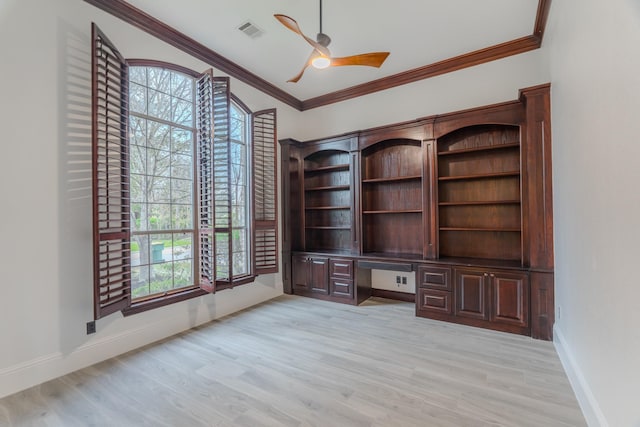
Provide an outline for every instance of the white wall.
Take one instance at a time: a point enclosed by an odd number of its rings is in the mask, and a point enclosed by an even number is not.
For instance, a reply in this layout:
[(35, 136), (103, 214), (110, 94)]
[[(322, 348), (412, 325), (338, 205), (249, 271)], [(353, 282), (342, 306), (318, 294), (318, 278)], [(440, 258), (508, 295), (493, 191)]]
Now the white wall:
[[(98, 321), (96, 335), (86, 336), (85, 324), (92, 319), (92, 255), (90, 155), (90, 23), (95, 21), (127, 58), (149, 58), (178, 63), (196, 70), (205, 70), (208, 66), (79, 0), (0, 0), (0, 126), (2, 133), (2, 150), (0, 154), (0, 235), (2, 239), (0, 246), (0, 396), (8, 394), (260, 302), (282, 294), (281, 275), (260, 276), (256, 283), (125, 318), (118, 314)], [(280, 132), (289, 133), (296, 111), (233, 79), (232, 90), (253, 110), (277, 106)]]
[[(2, 132), (2, 152), (0, 156), (0, 236), (4, 237), (0, 250), (0, 397), (102, 360), (281, 294), (282, 286), (280, 275), (263, 276), (255, 283), (125, 318), (118, 314), (97, 322), (98, 333), (90, 336), (85, 335), (85, 323), (92, 319), (92, 276), (89, 91), (90, 23), (94, 20), (128, 58), (149, 58), (178, 63), (196, 70), (205, 70), (208, 66), (79, 0), (0, 0), (0, 128)], [(545, 52), (535, 51), (338, 104), (300, 113), (233, 79), (232, 90), (253, 110), (278, 107), (279, 138), (293, 137), (302, 140), (413, 119), (419, 117), (515, 99), (520, 88), (547, 82), (549, 78)]]
[(550, 50), (552, 85), (553, 169), (556, 272), (556, 304), (559, 311), (555, 329), (556, 344), (590, 424), (617, 427), (640, 426), (640, 288), (635, 271), (638, 262), (640, 235), (640, 118), (640, 3), (634, 0), (566, 0), (553, 2), (545, 44)]
[(450, 112), (517, 99), (519, 89), (549, 82), (547, 54), (541, 49), (469, 68), (361, 97), (303, 112), (296, 134), (289, 136), (301, 140), (312, 139), (406, 121), (428, 116)]

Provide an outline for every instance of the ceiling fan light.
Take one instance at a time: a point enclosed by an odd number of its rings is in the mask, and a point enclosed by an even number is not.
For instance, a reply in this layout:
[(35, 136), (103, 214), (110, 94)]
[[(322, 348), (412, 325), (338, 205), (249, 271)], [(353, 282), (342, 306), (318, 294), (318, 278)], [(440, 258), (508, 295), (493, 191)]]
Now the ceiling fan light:
[(331, 62), (330, 58), (321, 55), (316, 57), (312, 60), (312, 66), (317, 69), (322, 69), (326, 68), (330, 66)]

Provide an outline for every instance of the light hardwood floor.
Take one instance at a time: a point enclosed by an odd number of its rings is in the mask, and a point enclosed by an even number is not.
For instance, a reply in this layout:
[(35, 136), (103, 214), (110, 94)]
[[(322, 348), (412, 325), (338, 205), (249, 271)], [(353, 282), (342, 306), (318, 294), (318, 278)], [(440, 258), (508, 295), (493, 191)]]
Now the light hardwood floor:
[(374, 298), (357, 307), (292, 296), (284, 296), (149, 346), (65, 376), (0, 400), (0, 426), (367, 426), (582, 426), (586, 424), (552, 344), (524, 337), (414, 317), (414, 304)]

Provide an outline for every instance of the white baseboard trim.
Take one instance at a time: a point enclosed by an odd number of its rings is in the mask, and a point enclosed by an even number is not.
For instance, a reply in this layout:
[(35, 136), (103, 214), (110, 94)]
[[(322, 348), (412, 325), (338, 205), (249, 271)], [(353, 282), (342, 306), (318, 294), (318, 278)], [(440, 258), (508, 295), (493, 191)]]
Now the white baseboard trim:
[(569, 348), (563, 334), (555, 323), (553, 330), (554, 345), (573, 389), (588, 426), (593, 427), (610, 427), (592, 391), (581, 370), (577, 364), (572, 352)]
[(234, 309), (219, 313), (211, 317), (206, 314), (198, 313), (195, 319), (183, 314), (164, 318), (158, 321), (93, 340), (79, 346), (69, 353), (57, 352), (35, 358), (0, 370), (0, 398), (10, 395), (78, 370), (117, 356), (198, 326), (271, 299), (275, 295), (268, 295), (263, 299), (244, 304)]

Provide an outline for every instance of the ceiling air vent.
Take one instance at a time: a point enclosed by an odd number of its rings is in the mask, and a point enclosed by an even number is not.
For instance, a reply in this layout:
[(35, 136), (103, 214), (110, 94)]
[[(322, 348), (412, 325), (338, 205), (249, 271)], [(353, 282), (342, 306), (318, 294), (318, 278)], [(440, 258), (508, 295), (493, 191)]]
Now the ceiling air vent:
[(241, 31), (248, 36), (252, 38), (256, 38), (262, 35), (263, 34), (263, 30), (258, 27), (253, 23), (250, 21), (246, 21), (246, 22), (242, 24), (237, 28)]

